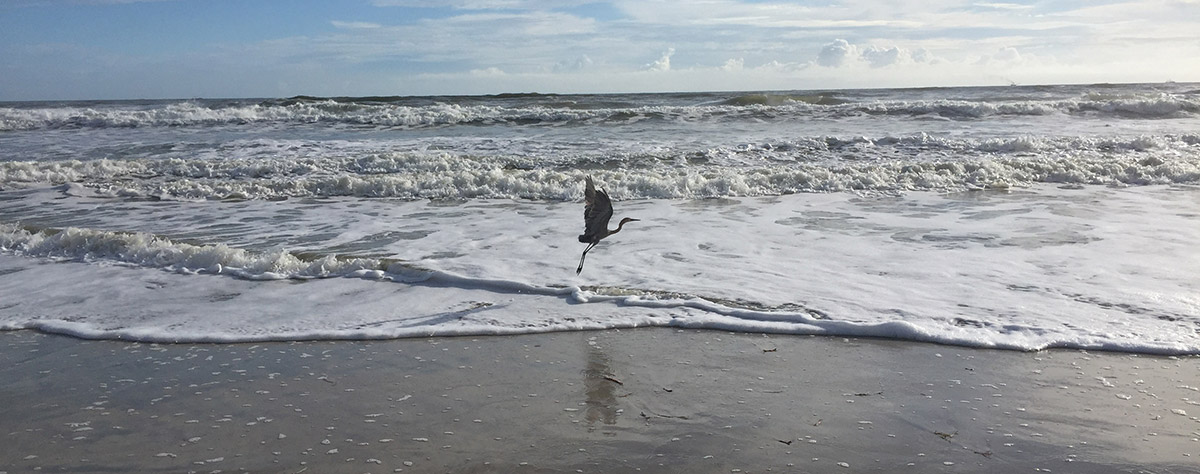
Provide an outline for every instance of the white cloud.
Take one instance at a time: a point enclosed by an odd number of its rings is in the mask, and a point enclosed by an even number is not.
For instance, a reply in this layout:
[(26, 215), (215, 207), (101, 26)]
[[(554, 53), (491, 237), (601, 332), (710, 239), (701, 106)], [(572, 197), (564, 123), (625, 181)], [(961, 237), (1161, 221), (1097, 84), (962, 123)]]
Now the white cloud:
[(563, 13), (535, 11), (519, 13), (475, 13), (460, 15), (438, 20), (427, 20), (422, 24), (431, 28), (487, 28), (483, 30), (462, 31), (465, 38), (483, 40), (492, 37), (516, 34), (527, 36), (546, 36), (595, 33), (595, 20)]
[(872, 44), (860, 45), (852, 44), (843, 39), (838, 39), (825, 45), (820, 52), (816, 60), (816, 64), (830, 68), (853, 67), (859, 67), (865, 64), (871, 68), (902, 67), (924, 64), (934, 64), (944, 61), (925, 48), (919, 48), (912, 50), (898, 46), (881, 46)]
[(331, 23), (334, 27), (341, 29), (374, 29), (383, 27), (381, 24), (368, 22), (350, 22), (333, 20)]
[[(883, 4), (857, 0), (839, 0), (829, 5), (799, 4), (775, 1), (710, 0), (702, 4), (677, 0), (614, 0), (613, 6), (627, 17), (616, 19), (553, 10), (560, 6), (586, 3), (570, 0), (547, 4), (526, 0), (454, 0), (424, 3), (420, 0), (376, 0), (379, 5), (436, 6), (464, 11), (450, 16), (434, 15), (399, 25), (370, 28), (350, 22), (339, 24), (338, 34), (304, 38), (293, 54), (299, 57), (321, 55), (314, 62), (329, 64), (345, 62), (411, 65), (415, 71), (430, 64), (429, 85), (446, 90), (453, 84), (448, 78), (477, 79), (486, 71), (494, 80), (504, 73), (505, 80), (479, 81), (499, 92), (506, 88), (527, 89), (523, 81), (546, 83), (540, 90), (630, 90), (662, 88), (661, 79), (649, 80), (644, 71), (692, 77), (693, 83), (725, 89), (777, 87), (792, 88), (815, 82), (867, 86), (994, 83), (997, 69), (1010, 67), (1023, 84), (1038, 81), (1019, 76), (1018, 70), (1070, 70), (1054, 66), (1099, 61), (1095, 51), (1061, 52), (1054, 50), (1104, 30), (1079, 28), (1097, 16), (1096, 12), (1071, 10), (1048, 15), (1043, 4), (1035, 8), (1015, 8), (1016, 1), (904, 0)], [(1191, 34), (1195, 48), (1200, 50), (1200, 35)], [(686, 50), (686, 65), (673, 53)], [(1126, 45), (1131, 62), (1134, 46)]]
[(1037, 65), (1042, 67), (1049, 66), (1046, 60), (1030, 55), (1023, 55), (1017, 48), (1010, 46), (1000, 46), (990, 52), (979, 55), (974, 61), (966, 61), (969, 65), (974, 66), (987, 67), (991, 68), (1000, 67), (1010, 68), (1022, 65)]
[(652, 71), (671, 71), (671, 63), (670, 58), (675, 52), (675, 48), (670, 48), (662, 54), (660, 58), (645, 67), (645, 69)]
[(804, 69), (803, 65), (799, 66), (786, 64), (780, 62), (776, 60), (771, 61), (754, 68), (754, 71), (764, 72), (774, 74), (787, 73), (795, 70)]
[(507, 74), (504, 71), (498, 68), (494, 67), (489, 67), (484, 69), (474, 69), (469, 72), (472, 76), (484, 76), (486, 77), (503, 76)]
[(1022, 59), (1021, 55), (1017, 49), (1012, 47), (1004, 47), (992, 55), (991, 59), (1002, 62), (1011, 63), (1018, 62)]
[(595, 3), (595, 0), (372, 0), (370, 4), (380, 7), (449, 8), (459, 10), (538, 10), (559, 9)]
[(924, 48), (918, 48), (910, 53), (910, 57), (914, 62), (921, 63), (930, 63), (939, 61), (930, 51)]
[(336, 33), (312, 36), (299, 36), (260, 43), (251, 47), (267, 55), (283, 56), (293, 60), (321, 62), (327, 64), (387, 62), (403, 64), (406, 70), (433, 66), (434, 70), (451, 64), (461, 72), (495, 66), (509, 72), (560, 70), (571, 70), (572, 66), (562, 62), (564, 57), (588, 57), (575, 65), (582, 68), (592, 62), (591, 50), (607, 46), (605, 42), (596, 38), (596, 22), (591, 19), (555, 12), (473, 12), (441, 18), (428, 18), (400, 25), (337, 21), (331, 23), (339, 29)]
[(837, 67), (841, 66), (857, 55), (857, 48), (844, 39), (837, 39), (823, 46), (818, 56), (817, 64), (828, 67)]
[(573, 60), (567, 61), (560, 61), (554, 65), (553, 70), (557, 72), (573, 72), (585, 70), (589, 68), (593, 65), (593, 61), (587, 55), (583, 55)]
[(662, 25), (681, 26), (724, 26), (737, 25), (758, 28), (834, 28), (889, 27), (918, 28), (923, 24), (899, 17), (891, 12), (875, 13), (882, 8), (877, 5), (856, 6), (853, 1), (835, 2), (827, 6), (810, 6), (791, 3), (784, 1), (750, 2), (735, 0), (709, 0), (701, 2), (686, 0), (615, 0), (614, 5), (634, 22)]
[(992, 3), (982, 2), (980, 3), (975, 3), (974, 6), (978, 7), (1002, 10), (1026, 10), (1033, 9), (1034, 5), (1028, 5), (1009, 3)]
[[(395, 93), (487, 93), (532, 89), (550, 92), (688, 90), (996, 84), (1007, 75), (1020, 83), (1200, 80), (1200, 45), (1200, 3), (1196, 0), (1107, 0), (1103, 2), (1002, 0), (831, 0), (819, 2), (784, 0), (370, 0), (361, 3), (399, 7), (376, 17), (349, 9), (331, 18), (319, 18), (320, 28), (295, 27), (261, 41), (239, 42), (231, 35), (200, 36), (149, 47), (113, 41), (59, 41), (88, 50), (87, 54), (60, 51), (28, 52), (53, 41), (7, 36), (0, 47), (0, 98), (52, 98), (57, 95), (142, 96), (254, 95), (285, 80), (292, 89), (281, 94), (364, 95)], [(14, 7), (100, 5), (152, 0), (0, 0), (0, 15)], [(153, 85), (136, 77), (166, 77), (168, 71), (184, 71)], [(398, 12), (407, 18), (390, 23)], [(171, 49), (184, 42), (188, 50)]]
[(873, 45), (863, 49), (860, 56), (869, 63), (873, 67), (883, 67), (893, 65), (900, 61), (902, 56), (907, 57), (907, 53), (903, 53), (900, 49), (894, 46), (887, 48), (882, 48)]

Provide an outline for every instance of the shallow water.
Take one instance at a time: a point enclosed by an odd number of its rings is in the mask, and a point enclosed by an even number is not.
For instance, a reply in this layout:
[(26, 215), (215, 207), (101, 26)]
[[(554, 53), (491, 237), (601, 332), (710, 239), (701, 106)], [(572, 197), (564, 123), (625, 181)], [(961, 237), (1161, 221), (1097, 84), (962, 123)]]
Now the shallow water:
[[(1200, 348), (1196, 269), (1200, 267), (1192, 248), (1200, 233), (1192, 224), (1200, 189), (1172, 187), (1061, 189), (1042, 187), (1017, 191), (863, 197), (850, 194), (813, 194), (697, 201), (645, 200), (619, 202), (618, 214), (642, 218), (594, 249), (579, 277), (572, 272), (582, 248), (575, 240), (580, 204), (479, 200), (454, 203), (385, 200), (253, 201), (205, 204), (205, 219), (189, 221), (191, 203), (117, 202), (104, 198), (66, 199), (68, 209), (55, 205), (56, 190), (31, 193), (5, 207), (40, 216), (22, 206), (38, 207), (49, 227), (5, 227), (7, 253), (0, 258), (6, 294), (19, 295), (4, 306), (6, 328), (33, 327), (94, 337), (130, 337), (170, 341), (393, 337), (438, 334), (497, 334), (555, 330), (664, 325), (755, 331), (888, 337), (1002, 348), (1075, 347), (1186, 354)], [(104, 224), (142, 232), (134, 234), (102, 229)], [(88, 200), (87, 213), (69, 212)]]

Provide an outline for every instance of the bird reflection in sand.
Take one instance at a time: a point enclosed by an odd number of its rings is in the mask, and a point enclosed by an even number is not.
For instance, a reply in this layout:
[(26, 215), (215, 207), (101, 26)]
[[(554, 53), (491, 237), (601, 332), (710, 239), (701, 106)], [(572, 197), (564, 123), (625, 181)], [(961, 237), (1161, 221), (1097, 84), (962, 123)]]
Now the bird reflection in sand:
[(585, 419), (590, 427), (594, 427), (596, 421), (610, 426), (615, 424), (619, 415), (619, 409), (617, 408), (616, 391), (621, 382), (611, 375), (610, 359), (593, 339), (588, 341), (588, 347), (586, 367), (583, 371), (586, 400)]

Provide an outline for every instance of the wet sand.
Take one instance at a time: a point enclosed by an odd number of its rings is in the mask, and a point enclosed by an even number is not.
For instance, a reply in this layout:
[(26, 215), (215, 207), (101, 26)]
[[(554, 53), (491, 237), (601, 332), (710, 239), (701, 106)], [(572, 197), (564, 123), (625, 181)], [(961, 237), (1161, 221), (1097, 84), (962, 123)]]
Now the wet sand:
[(657, 328), (494, 337), (286, 343), (172, 345), (83, 340), (24, 331), (0, 334), (0, 472), (477, 472), (1139, 472), (1200, 472), (1200, 358), (1057, 350), (1026, 353), (864, 339), (781, 336)]

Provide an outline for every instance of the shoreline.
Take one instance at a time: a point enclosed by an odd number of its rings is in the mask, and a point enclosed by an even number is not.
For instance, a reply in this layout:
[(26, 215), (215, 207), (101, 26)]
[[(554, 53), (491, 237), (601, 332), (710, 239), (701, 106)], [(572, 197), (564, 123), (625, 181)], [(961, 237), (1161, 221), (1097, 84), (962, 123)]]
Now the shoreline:
[(880, 339), (776, 335), (673, 328), (643, 328), (501, 336), (217, 344), (160, 344), (80, 339), (25, 330), (0, 334), (0, 420), (0, 472), (56, 471), (197, 472), (918, 472), (1123, 472), (1138, 470), (1200, 473), (1200, 358), (1061, 349), (1021, 352)]

